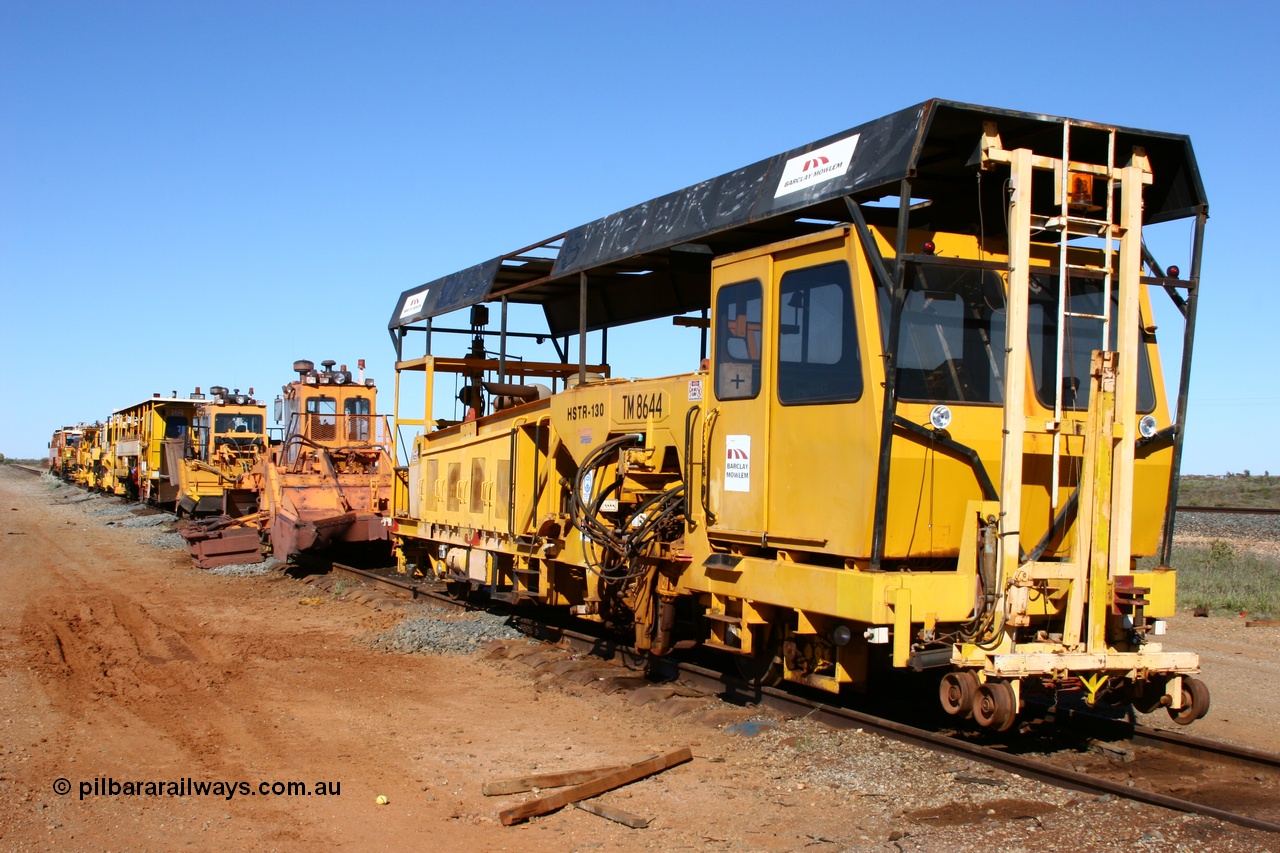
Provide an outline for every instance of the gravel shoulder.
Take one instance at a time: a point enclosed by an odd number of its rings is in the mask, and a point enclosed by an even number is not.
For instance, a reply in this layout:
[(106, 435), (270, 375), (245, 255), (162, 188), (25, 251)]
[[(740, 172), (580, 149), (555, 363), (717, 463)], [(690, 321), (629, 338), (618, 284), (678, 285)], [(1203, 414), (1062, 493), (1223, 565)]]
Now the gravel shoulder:
[[(733, 733), (732, 725), (754, 714), (709, 702), (700, 712), (673, 717), (520, 663), (471, 651), (503, 626), (408, 606), (378, 609), (271, 571), (217, 574), (193, 569), (182, 550), (164, 547), (165, 525), (138, 522), (70, 489), (0, 468), (0, 566), (7, 594), (0, 598), (0, 812), (0, 848), (7, 850), (405, 850), (700, 850), (773, 851), (1064, 849), (1091, 850), (1280, 850), (1280, 839), (1154, 808), (1088, 798), (858, 732), (832, 732), (807, 721), (766, 717), (754, 738)], [(694, 761), (603, 796), (603, 802), (654, 819), (648, 830), (631, 830), (574, 808), (511, 827), (500, 826), (496, 812), (530, 795), (485, 798), (479, 787), (489, 779), (618, 763), (685, 746), (692, 748)], [(1276, 706), (1276, 679), (1244, 678), (1254, 660), (1234, 653), (1263, 641), (1224, 620), (1193, 620), (1179, 618), (1169, 639), (1206, 651), (1205, 678), (1214, 686), (1214, 708), (1246, 743), (1270, 736), (1233, 691), (1217, 684), (1219, 673), (1242, 682), (1240, 694)], [(342, 784), (338, 796), (79, 795), (94, 780), (162, 781), (184, 779), (251, 783), (299, 780)], [(59, 777), (72, 782), (72, 794), (60, 797), (51, 787)]]

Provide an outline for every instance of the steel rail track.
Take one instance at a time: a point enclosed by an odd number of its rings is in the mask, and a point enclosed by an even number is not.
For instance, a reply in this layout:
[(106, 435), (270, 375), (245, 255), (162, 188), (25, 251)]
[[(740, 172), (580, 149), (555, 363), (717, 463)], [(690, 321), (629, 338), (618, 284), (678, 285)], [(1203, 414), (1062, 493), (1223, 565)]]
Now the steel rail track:
[(1183, 731), (1158, 728), (1102, 715), (1081, 708), (1058, 715), (1056, 721), (1059, 726), (1088, 737), (1106, 741), (1126, 741), (1133, 746), (1148, 748), (1196, 759), (1205, 759), (1280, 772), (1280, 755), (1245, 746), (1203, 738)]
[[(657, 675), (691, 684), (734, 704), (756, 703), (789, 716), (806, 717), (835, 729), (859, 729), (937, 752), (958, 756), (1058, 787), (1090, 793), (1104, 794), (1179, 811), (1198, 814), (1253, 829), (1280, 834), (1280, 824), (1185, 799), (1116, 782), (884, 718), (833, 705), (771, 687), (753, 687), (734, 676), (682, 661), (644, 657), (619, 643), (560, 626), (532, 622), (526, 633), (550, 642), (562, 642), (578, 653), (599, 655), (635, 668), (648, 665)], [(1132, 743), (1176, 752), (1280, 770), (1280, 755), (1144, 726), (1133, 726), (1129, 737)], [(333, 563), (334, 571), (407, 597), (433, 601), (458, 609), (468, 605), (425, 585)]]
[(1150, 747), (1195, 758), (1206, 758), (1237, 763), (1248, 766), (1280, 770), (1280, 755), (1251, 748), (1203, 738), (1193, 735), (1134, 724), (1129, 740), (1135, 745)]
[(1177, 506), (1177, 513), (1200, 513), (1246, 515), (1280, 515), (1280, 508), (1244, 507), (1198, 506)]

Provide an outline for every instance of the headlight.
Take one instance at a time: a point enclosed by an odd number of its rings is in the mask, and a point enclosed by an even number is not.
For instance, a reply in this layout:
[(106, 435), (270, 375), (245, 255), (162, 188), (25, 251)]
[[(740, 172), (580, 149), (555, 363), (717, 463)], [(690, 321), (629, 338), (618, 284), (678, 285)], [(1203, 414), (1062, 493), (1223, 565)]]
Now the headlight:
[(929, 418), (931, 425), (937, 430), (942, 430), (947, 428), (950, 424), (952, 420), (952, 413), (948, 406), (944, 405), (937, 405), (931, 410)]
[(1140, 419), (1138, 427), (1140, 435), (1144, 438), (1151, 439), (1157, 432), (1157, 420), (1151, 415), (1146, 415)]

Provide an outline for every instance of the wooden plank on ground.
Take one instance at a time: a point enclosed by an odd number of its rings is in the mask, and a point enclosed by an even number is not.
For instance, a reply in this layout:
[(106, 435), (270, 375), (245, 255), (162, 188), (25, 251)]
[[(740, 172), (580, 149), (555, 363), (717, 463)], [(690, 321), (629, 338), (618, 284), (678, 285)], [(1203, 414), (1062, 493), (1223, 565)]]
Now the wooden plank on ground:
[(525, 819), (550, 812), (569, 804), (590, 798), (691, 760), (692, 756), (691, 750), (687, 747), (650, 760), (637, 763), (551, 795), (537, 798), (526, 803), (503, 810), (499, 814), (501, 823), (508, 826)]
[(482, 787), (482, 793), (486, 796), (497, 796), (525, 792), (537, 788), (553, 788), (584, 783), (616, 771), (628, 768), (631, 764), (604, 766), (590, 769), (531, 775), (487, 782)]
[(1274, 619), (1266, 619), (1262, 620), (1252, 620), (1246, 621), (1245, 626), (1248, 627), (1280, 627), (1280, 620)]
[(623, 810), (612, 807), (594, 800), (587, 800), (573, 803), (575, 807), (593, 814), (627, 826), (634, 829), (642, 829), (647, 827), (652, 819), (642, 817)]

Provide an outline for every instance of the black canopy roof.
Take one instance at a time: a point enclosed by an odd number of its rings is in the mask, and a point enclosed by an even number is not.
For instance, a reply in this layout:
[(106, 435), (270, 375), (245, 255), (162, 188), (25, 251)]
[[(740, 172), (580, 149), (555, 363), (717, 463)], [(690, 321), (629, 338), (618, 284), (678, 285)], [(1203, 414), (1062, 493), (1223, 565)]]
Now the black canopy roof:
[[(1003, 226), (1003, 194), (996, 178), (983, 187), (974, 178), (984, 121), (996, 122), (1005, 149), (1028, 148), (1043, 156), (1062, 157), (1063, 118), (934, 99), (588, 223), (541, 242), (410, 289), (400, 295), (388, 326), (394, 337), (419, 321), (483, 302), (499, 300), (542, 305), (553, 336), (578, 332), (579, 273), (588, 274), (587, 328), (592, 330), (708, 308), (711, 258), (823, 229), (849, 219), (844, 196), (864, 204), (898, 192), (901, 179), (912, 179), (912, 197), (930, 201), (911, 212), (911, 228), (978, 233), (980, 218), (989, 232)], [(1106, 163), (1109, 131), (1116, 131), (1116, 162), (1123, 165), (1136, 145), (1145, 148), (1155, 180), (1144, 192), (1146, 224), (1177, 219), (1208, 209), (1189, 137), (1072, 120), (1071, 160)], [(866, 208), (866, 219), (889, 224), (896, 220), (896, 209)], [(1053, 194), (1036, 190), (1036, 199), (1051, 199)]]

